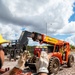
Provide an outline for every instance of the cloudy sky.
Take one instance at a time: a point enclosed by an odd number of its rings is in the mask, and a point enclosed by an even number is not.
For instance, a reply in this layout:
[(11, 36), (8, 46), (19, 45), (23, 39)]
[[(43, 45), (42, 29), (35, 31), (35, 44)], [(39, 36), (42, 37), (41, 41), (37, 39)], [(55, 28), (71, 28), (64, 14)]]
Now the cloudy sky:
[[(25, 30), (40, 32), (46, 34), (46, 29), (47, 31), (47, 35), (54, 37), (58, 39), (64, 40), (69, 42), (73, 45), (75, 45), (75, 38), (74, 40), (75, 36), (75, 0), (0, 0), (0, 32), (3, 36), (4, 38), (12, 40), (14, 39), (18, 39), (22, 31)], [(32, 44), (32, 41), (30, 41), (30, 44)]]

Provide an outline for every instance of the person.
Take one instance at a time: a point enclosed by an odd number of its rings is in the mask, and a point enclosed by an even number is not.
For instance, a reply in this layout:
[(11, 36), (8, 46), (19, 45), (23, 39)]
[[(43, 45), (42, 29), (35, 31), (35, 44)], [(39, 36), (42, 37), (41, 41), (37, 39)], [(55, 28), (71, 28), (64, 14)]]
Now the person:
[(27, 73), (23, 73), (24, 68), (25, 70), (25, 65), (24, 67), (26, 60), (30, 58), (30, 54), (29, 51), (26, 50), (22, 53), (24, 54), (21, 54), (20, 58), (19, 58), (16, 66), (11, 69), (11, 70), (4, 73), (1, 75), (31, 75), (31, 72)]
[(1, 69), (4, 62), (4, 53), (2, 45), (0, 43), (0, 69)]
[(62, 45), (59, 50), (61, 54), (62, 53), (63, 55), (64, 51), (64, 47)]

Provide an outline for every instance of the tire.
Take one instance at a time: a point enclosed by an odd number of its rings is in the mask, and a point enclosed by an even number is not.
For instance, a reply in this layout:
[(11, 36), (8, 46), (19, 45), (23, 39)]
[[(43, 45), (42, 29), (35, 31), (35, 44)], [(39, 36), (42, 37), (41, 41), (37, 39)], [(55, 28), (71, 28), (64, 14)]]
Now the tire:
[(49, 62), (49, 66), (48, 69), (50, 74), (52, 73), (56, 73), (55, 74), (59, 71), (60, 66), (59, 59), (55, 57), (52, 57)]
[(72, 67), (74, 63), (74, 56), (73, 55), (69, 55), (68, 60), (67, 66), (70, 67)]

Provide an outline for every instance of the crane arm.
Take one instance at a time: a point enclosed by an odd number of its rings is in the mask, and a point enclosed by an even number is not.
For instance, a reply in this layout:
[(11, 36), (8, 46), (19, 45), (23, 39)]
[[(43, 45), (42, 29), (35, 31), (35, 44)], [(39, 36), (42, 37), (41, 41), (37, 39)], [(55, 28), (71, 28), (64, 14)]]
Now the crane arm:
[(35, 32), (23, 31), (20, 37), (19, 41), (23, 40), (23, 38), (27, 38), (28, 37), (32, 38), (33, 41), (36, 41), (40, 43), (43, 42), (41, 43), (52, 44), (58, 44), (56, 45), (63, 44), (65, 42), (60, 40), (59, 40), (55, 38), (50, 37), (40, 33)]

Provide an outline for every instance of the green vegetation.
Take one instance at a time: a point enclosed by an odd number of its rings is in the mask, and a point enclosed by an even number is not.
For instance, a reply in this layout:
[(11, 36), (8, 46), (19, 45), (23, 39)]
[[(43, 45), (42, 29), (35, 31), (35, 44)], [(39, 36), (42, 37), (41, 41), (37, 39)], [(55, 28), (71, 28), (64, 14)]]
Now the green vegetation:
[(71, 45), (70, 46), (71, 49), (75, 49), (75, 46)]
[(75, 46), (71, 45), (70, 44), (71, 51), (75, 51)]
[[(29, 50), (29, 52), (33, 55), (34, 52), (34, 48), (37, 46), (27, 46), (27, 50)], [(71, 45), (70, 44), (71, 51), (75, 51), (75, 46)]]
[(34, 48), (37, 46), (27, 46), (27, 50), (29, 50), (29, 51), (33, 56), (34, 50)]

